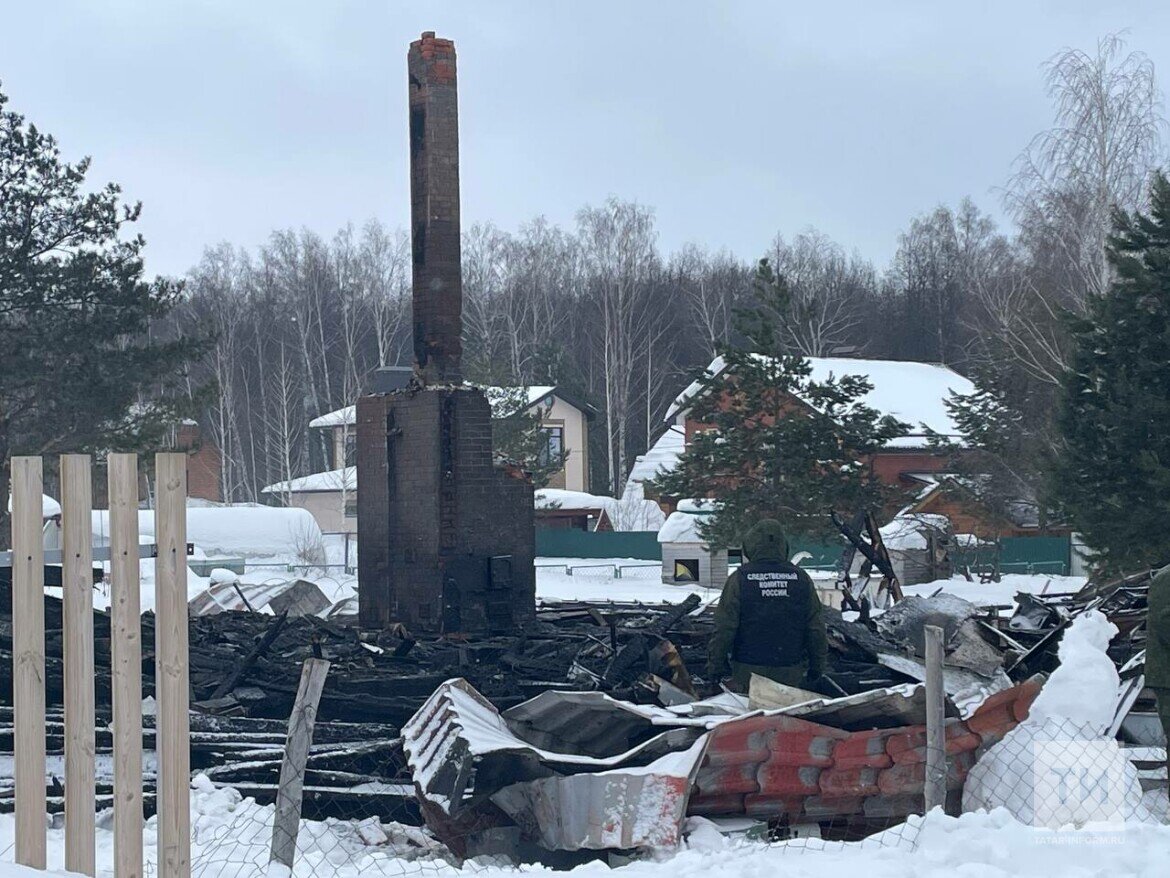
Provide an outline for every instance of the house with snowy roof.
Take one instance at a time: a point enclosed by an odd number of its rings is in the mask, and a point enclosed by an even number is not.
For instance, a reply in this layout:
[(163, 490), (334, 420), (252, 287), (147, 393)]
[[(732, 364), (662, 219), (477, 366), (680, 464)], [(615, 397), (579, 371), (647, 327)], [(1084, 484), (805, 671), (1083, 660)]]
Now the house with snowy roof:
[[(946, 470), (950, 465), (949, 457), (932, 446), (930, 436), (934, 434), (956, 441), (960, 440), (959, 431), (944, 403), (952, 393), (968, 394), (976, 390), (969, 380), (943, 365), (917, 362), (808, 357), (812, 381), (824, 381), (832, 377), (855, 375), (867, 378), (872, 387), (863, 399), (864, 403), (884, 415), (890, 415), (910, 425), (908, 434), (889, 440), (870, 462), (877, 477), (888, 484), (900, 486), (916, 493), (930, 483), (932, 475)], [(664, 418), (672, 428), (681, 432), (684, 448), (705, 425), (690, 415), (694, 401), (705, 385), (703, 381), (695, 381), (678, 396)], [(709, 377), (726, 376), (729, 367), (722, 357), (716, 357), (706, 370)], [(808, 407), (803, 400), (793, 397), (789, 411), (798, 412)]]
[[(311, 512), (324, 532), (357, 532), (357, 484), (355, 464), (356, 408), (351, 405), (324, 414), (308, 422), (310, 429), (326, 435), (327, 467), (324, 471), (266, 486), (261, 492), (287, 505), (305, 508)], [(502, 418), (521, 413), (538, 414), (547, 439), (550, 459), (563, 458), (563, 467), (551, 476), (547, 487), (584, 495), (588, 490), (589, 461), (588, 456), (589, 424), (595, 415), (593, 408), (557, 386), (514, 387), (482, 387), (492, 407), (493, 417)]]

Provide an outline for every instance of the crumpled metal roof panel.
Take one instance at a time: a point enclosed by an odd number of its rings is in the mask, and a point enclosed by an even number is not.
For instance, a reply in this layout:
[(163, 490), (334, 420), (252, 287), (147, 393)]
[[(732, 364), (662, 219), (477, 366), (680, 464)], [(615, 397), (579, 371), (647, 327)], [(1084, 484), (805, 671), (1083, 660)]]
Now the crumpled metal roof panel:
[(680, 842), (691, 786), (707, 743), (699, 739), (686, 751), (669, 754), (645, 767), (618, 769), (598, 773), (546, 778), (505, 788), (492, 796), (492, 801), (513, 818), (527, 835), (549, 850), (675, 848)]

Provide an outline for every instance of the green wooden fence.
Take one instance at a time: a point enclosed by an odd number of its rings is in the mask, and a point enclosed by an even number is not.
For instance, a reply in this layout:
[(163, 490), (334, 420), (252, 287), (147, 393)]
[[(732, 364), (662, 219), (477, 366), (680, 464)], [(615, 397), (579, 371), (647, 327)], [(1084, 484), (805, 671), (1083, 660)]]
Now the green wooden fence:
[[(536, 533), (536, 550), (539, 557), (586, 558), (628, 558), (644, 560), (661, 560), (661, 551), (656, 532), (650, 531), (622, 532), (590, 532), (568, 529), (538, 529)], [(1005, 538), (999, 542), (999, 569), (1004, 573), (1031, 573), (1065, 575), (1070, 572), (1071, 546), (1069, 536), (1036, 536)], [(834, 569), (839, 565), (844, 543), (806, 541), (798, 538), (792, 540), (791, 553), (806, 551), (812, 556), (800, 562), (805, 568)], [(963, 561), (970, 550), (955, 550), (956, 567), (965, 563), (977, 566), (981, 563), (994, 563), (994, 547), (989, 547), (990, 551), (980, 551), (978, 559), (973, 556)]]

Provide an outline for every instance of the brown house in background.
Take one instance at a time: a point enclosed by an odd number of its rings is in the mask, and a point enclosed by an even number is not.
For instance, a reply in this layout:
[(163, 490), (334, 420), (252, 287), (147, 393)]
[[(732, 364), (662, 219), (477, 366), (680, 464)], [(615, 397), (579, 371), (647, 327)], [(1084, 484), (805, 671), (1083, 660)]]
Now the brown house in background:
[(175, 427), (172, 444), (175, 450), (186, 452), (187, 456), (188, 497), (217, 502), (222, 502), (222, 455), (215, 443), (196, 421), (185, 420)]
[[(863, 401), (882, 414), (890, 415), (910, 425), (909, 434), (889, 441), (869, 462), (876, 477), (886, 484), (904, 489), (915, 499), (902, 513), (938, 513), (950, 518), (955, 532), (974, 534), (984, 539), (1008, 536), (1034, 535), (1039, 528), (1034, 509), (1022, 502), (1018, 513), (1009, 519), (995, 513), (978, 503), (953, 475), (950, 455), (930, 446), (932, 433), (957, 441), (959, 433), (944, 403), (952, 393), (968, 394), (974, 391), (972, 382), (945, 366), (928, 363), (841, 358), (809, 358), (812, 379), (820, 382), (831, 376), (859, 375), (866, 377), (873, 387)], [(695, 382), (678, 397), (665, 418), (674, 430), (682, 431), (686, 445), (705, 425), (691, 416), (692, 403), (702, 384)], [(721, 357), (708, 366), (709, 375), (719, 375), (728, 371)], [(787, 410), (794, 413), (807, 409), (806, 402), (794, 396)], [(887, 516), (900, 510), (887, 510)]]

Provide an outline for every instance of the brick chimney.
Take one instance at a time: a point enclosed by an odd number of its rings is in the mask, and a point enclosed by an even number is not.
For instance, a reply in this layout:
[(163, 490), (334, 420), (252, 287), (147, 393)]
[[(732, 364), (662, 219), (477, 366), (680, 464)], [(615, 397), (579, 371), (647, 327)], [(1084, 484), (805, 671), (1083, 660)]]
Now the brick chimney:
[(408, 51), (413, 261), (414, 382), (403, 383), (390, 373), (381, 391), (360, 398), (356, 403), (359, 615), (363, 627), (384, 627), (400, 621), (412, 630), (472, 633), (515, 632), (535, 616), (535, 547), (533, 482), (523, 474), (494, 465), (490, 406), (482, 390), (461, 384), (461, 297), (456, 78), (454, 45), (427, 32)]
[(425, 32), (408, 50), (412, 236), (413, 334), (416, 373), (424, 385), (457, 385), (461, 383), (461, 266), (456, 58), (453, 41), (436, 38), (434, 32)]

